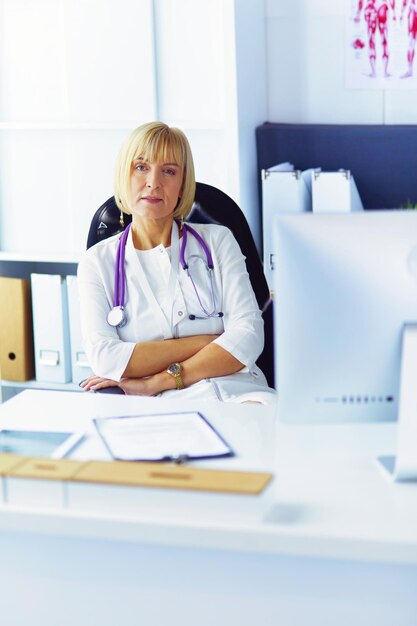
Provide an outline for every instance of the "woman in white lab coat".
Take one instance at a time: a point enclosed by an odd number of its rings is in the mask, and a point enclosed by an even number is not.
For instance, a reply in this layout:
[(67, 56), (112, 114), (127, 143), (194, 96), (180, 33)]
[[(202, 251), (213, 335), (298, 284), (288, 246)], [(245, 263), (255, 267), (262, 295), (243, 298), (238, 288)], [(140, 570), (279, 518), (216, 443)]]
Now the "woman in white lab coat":
[(188, 226), (183, 223), (192, 206), (195, 193), (194, 165), (188, 141), (183, 132), (158, 121), (136, 128), (121, 147), (116, 163), (115, 182), (115, 200), (122, 213), (132, 214), (132, 223), (124, 238), (119, 234), (98, 243), (85, 253), (77, 269), (84, 345), (91, 366), (95, 374), (82, 383), (83, 389), (95, 391), (118, 385), (126, 394), (208, 398), (224, 401), (275, 403), (276, 395), (255, 363), (264, 346), (263, 321), (247, 272), (244, 257), (230, 230), (223, 226), (210, 224)]

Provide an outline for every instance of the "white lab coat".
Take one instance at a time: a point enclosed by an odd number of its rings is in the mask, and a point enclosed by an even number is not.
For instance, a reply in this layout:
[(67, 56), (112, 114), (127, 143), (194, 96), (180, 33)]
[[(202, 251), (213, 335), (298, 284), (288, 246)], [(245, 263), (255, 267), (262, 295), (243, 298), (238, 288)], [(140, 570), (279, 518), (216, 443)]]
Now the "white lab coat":
[[(173, 391), (176, 398), (180, 393), (185, 397), (203, 396), (223, 400), (238, 400), (243, 395), (266, 402), (275, 401), (275, 391), (268, 388), (265, 377), (255, 363), (264, 346), (263, 321), (247, 272), (244, 257), (231, 231), (220, 225), (192, 225), (203, 238), (213, 257), (216, 310), (224, 313), (223, 317), (190, 320), (189, 315), (203, 315), (190, 279), (179, 264), (171, 320), (164, 317), (141, 267), (130, 232), (126, 241), (125, 262), (126, 289), (125, 304), (127, 323), (123, 328), (112, 328), (107, 322), (107, 316), (113, 304), (116, 251), (120, 235), (116, 235), (101, 242), (86, 251), (78, 266), (78, 281), (82, 330), (85, 351), (95, 374), (118, 381), (122, 376), (136, 343), (202, 334), (221, 334), (215, 341), (245, 365), (244, 369), (233, 375), (204, 380), (180, 392), (176, 390), (162, 392), (164, 397)], [(211, 291), (205, 266), (197, 260), (198, 267), (193, 269), (193, 277), (204, 305), (211, 311)], [(192, 263), (192, 254), (205, 259), (201, 246), (189, 232), (184, 258)], [(169, 273), (171, 267), (170, 254), (160, 245), (160, 261), (155, 271)]]

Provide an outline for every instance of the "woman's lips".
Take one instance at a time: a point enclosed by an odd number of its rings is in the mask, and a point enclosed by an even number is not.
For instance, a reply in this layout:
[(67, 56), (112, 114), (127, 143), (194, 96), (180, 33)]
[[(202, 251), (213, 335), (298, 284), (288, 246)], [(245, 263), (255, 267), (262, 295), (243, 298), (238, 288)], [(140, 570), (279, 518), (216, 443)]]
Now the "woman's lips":
[(157, 197), (145, 196), (147, 197), (142, 197), (142, 200), (152, 204), (156, 204), (162, 201), (162, 199)]

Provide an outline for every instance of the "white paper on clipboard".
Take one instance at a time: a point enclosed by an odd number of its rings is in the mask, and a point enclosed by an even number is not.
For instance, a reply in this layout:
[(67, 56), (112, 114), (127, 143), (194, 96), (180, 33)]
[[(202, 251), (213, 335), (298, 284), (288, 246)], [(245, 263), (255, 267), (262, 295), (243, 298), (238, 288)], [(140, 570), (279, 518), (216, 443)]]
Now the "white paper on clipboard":
[(146, 461), (183, 461), (191, 459), (212, 458), (230, 456), (234, 454), (231, 448), (200, 412), (191, 412), (156, 414), (149, 414), (103, 418), (97, 418), (93, 420), (98, 432), (113, 458), (118, 460), (133, 461), (137, 460)]

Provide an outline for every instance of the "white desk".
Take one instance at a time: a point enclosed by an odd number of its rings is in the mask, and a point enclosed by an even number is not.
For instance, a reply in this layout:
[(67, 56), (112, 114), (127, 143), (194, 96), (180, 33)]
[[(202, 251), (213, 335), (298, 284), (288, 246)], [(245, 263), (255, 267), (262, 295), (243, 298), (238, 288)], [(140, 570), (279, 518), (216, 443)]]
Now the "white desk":
[[(263, 455), (266, 466), (271, 460), (275, 438), (275, 502), (266, 518), (257, 522), (188, 520), (176, 509), (155, 519), (143, 515), (133, 519), (114, 514), (4, 507), (0, 508), (0, 622), (6, 626), (70, 626), (158, 625), (177, 624), (260, 626), (352, 625), (359, 626), (417, 626), (417, 484), (390, 484), (375, 464), (375, 456), (395, 452), (395, 424), (298, 427), (273, 426), (274, 417), (267, 407), (209, 403), (198, 406), (237, 450), (237, 458), (208, 464), (232, 469), (258, 467)], [(61, 392), (26, 391), (0, 406), (0, 424), (45, 422), (84, 424), (92, 416), (133, 413), (148, 409), (173, 410), (173, 404), (153, 399)], [(89, 441), (79, 457), (88, 452)], [(191, 401), (185, 408), (198, 408)]]

